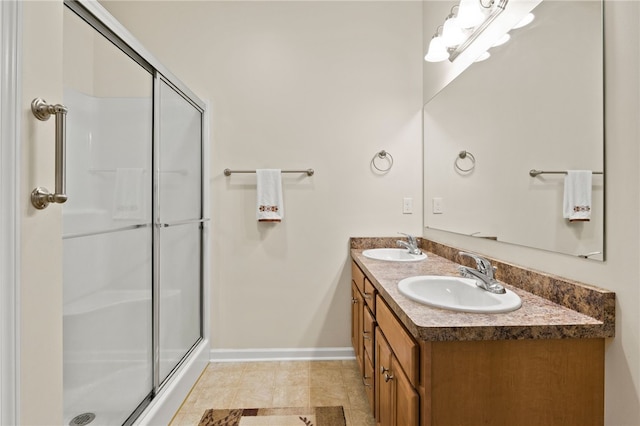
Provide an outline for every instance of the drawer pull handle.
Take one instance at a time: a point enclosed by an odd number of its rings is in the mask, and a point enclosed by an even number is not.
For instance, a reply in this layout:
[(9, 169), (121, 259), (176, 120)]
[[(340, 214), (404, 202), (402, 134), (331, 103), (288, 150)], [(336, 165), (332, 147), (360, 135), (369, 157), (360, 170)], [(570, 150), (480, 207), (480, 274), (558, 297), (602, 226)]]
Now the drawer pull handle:
[(363, 385), (366, 387), (371, 387), (371, 384), (366, 381), (371, 378), (365, 375), (362, 379)]
[(385, 373), (384, 374), (384, 378), (385, 382), (389, 382), (389, 381), (394, 379), (394, 378), (393, 374)]
[(359, 301), (355, 298), (352, 298), (351, 300), (352, 304), (357, 304), (358, 302)]
[(365, 292), (363, 296), (364, 296), (364, 298), (368, 300), (372, 300), (373, 298), (372, 293), (369, 293)]
[(371, 340), (370, 332), (367, 332), (363, 331), (363, 339), (370, 340)]
[(390, 370), (383, 366), (381, 366), (380, 371), (381, 369), (380, 373), (384, 375), (386, 372), (390, 371)]

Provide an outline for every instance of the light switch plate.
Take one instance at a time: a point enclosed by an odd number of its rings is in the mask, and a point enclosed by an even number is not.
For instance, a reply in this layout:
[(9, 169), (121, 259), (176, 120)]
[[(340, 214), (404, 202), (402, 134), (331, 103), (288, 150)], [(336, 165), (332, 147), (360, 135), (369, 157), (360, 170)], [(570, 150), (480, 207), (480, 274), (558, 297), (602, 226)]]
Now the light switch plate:
[(439, 197), (434, 197), (432, 200), (432, 213), (435, 214), (443, 214), (444, 210), (443, 201), (443, 199)]
[(403, 200), (403, 214), (412, 214), (413, 212), (413, 202), (412, 198), (409, 197), (405, 197)]

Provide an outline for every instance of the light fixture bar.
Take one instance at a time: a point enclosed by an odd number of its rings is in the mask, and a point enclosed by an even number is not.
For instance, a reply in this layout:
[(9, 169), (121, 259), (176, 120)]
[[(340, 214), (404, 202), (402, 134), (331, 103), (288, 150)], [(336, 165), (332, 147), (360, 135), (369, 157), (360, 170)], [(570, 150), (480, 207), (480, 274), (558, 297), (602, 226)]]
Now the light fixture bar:
[(490, 14), (487, 17), (473, 32), (463, 43), (458, 46), (450, 53), (449, 60), (452, 62), (474, 42), (482, 33), (504, 10), (509, 0), (499, 0), (498, 5), (494, 7)]

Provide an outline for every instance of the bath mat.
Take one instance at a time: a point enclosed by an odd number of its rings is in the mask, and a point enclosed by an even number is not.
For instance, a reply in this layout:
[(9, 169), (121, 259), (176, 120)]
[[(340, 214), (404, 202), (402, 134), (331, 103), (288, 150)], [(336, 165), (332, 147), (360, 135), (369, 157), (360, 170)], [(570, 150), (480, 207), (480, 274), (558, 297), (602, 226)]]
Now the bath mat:
[(235, 409), (208, 409), (203, 415), (198, 426), (346, 426), (343, 408), (342, 406), (334, 406), (332, 407), (288, 408)]

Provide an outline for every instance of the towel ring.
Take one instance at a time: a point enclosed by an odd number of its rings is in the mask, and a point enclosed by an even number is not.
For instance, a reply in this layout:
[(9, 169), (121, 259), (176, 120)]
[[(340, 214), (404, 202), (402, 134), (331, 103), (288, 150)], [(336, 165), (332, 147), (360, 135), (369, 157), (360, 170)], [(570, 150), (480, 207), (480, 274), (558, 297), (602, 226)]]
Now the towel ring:
[[(388, 172), (392, 168), (394, 161), (392, 155), (384, 150), (382, 150), (374, 155), (371, 161), (371, 165), (377, 170), (384, 173)], [(387, 168), (379, 167), (376, 163), (376, 159), (385, 160), (387, 161)]]
[[(460, 151), (454, 162), (454, 164), (455, 168), (461, 172), (466, 173), (473, 171), (475, 168), (476, 162), (475, 158), (472, 153), (469, 152), (465, 150), (461, 151)], [(465, 159), (465, 158), (469, 158), (471, 162), (471, 166), (468, 168), (464, 168), (460, 166), (459, 161)]]

